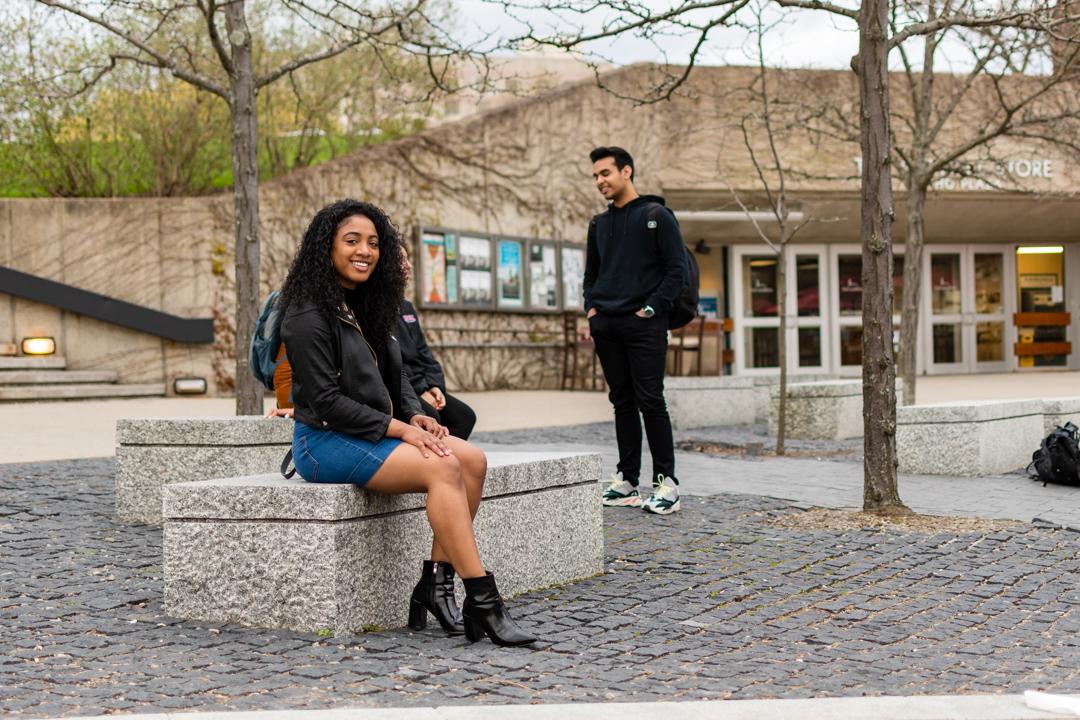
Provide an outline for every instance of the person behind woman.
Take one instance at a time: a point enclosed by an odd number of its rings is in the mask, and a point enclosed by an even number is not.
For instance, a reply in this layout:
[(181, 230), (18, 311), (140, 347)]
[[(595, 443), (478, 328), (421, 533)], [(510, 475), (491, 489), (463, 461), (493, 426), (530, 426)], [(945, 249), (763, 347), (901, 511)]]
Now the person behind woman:
[[(447, 429), (425, 415), (402, 370), (399, 347), (393, 336), (405, 284), (400, 235), (382, 210), (369, 203), (349, 199), (332, 203), (316, 213), (306, 231), (282, 289), (282, 336), (291, 368), (295, 426), (293, 445), (294, 462), (301, 477), (310, 482), (349, 483), (382, 493), (427, 493), (427, 514), (434, 536), (432, 551), (410, 600), (409, 627), (423, 629), (429, 611), (450, 635), (464, 632), (470, 641), (477, 641), (485, 634), (500, 645), (520, 645), (536, 641), (514, 623), (504, 606), (493, 577), (481, 564), (472, 523), (481, 499), (486, 467), (485, 454), (465, 441), (447, 435)], [(453, 598), (455, 570), (464, 582), (466, 597), (460, 615)]]
[[(428, 345), (414, 306), (408, 299), (402, 301), (396, 336), (399, 342), (404, 367), (413, 389), (418, 397), (425, 414), (447, 427), (451, 436), (467, 440), (476, 422), (475, 412), (464, 402), (446, 392), (445, 376), (442, 367), (434, 357)], [(408, 255), (407, 246), (403, 243), (403, 260), (407, 283), (412, 270)]]

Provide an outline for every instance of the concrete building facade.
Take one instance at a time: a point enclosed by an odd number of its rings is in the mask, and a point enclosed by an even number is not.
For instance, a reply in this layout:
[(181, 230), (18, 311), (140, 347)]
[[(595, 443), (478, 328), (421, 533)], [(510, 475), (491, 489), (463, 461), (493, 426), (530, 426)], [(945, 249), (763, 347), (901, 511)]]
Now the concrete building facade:
[[(669, 102), (638, 103), (668, 70), (646, 64), (605, 74), (603, 90), (589, 78), (263, 184), (261, 191), (264, 292), (280, 284), (303, 229), (315, 210), (335, 198), (355, 196), (383, 205), (421, 251), (426, 228), (455, 237), (441, 252), (444, 273), (462, 238), (485, 239), (498, 265), (504, 241), (518, 240), (519, 270), (527, 274), (532, 252), (544, 264), (543, 246), (554, 248), (561, 298), (552, 304), (522, 295), (520, 303), (474, 310), (417, 296), (425, 325), (456, 386), (470, 389), (559, 386), (563, 310), (574, 306), (561, 252), (583, 246), (588, 218), (604, 206), (592, 183), (588, 153), (596, 145), (620, 145), (634, 153), (639, 190), (665, 195), (700, 266), (702, 295), (710, 312), (733, 319), (731, 371), (742, 375), (776, 372), (777, 292), (788, 297), (790, 366), (795, 373), (858, 374), (861, 355), (858, 141), (849, 131), (859, 110), (852, 74), (838, 71), (784, 71), (771, 82), (782, 109), (776, 138), (793, 211), (810, 220), (792, 244), (785, 288), (776, 288), (776, 258), (740, 205), (764, 219), (768, 203), (741, 131), (744, 122), (760, 158), (767, 142), (754, 109), (754, 68), (700, 68)], [(919, 372), (961, 373), (1080, 368), (1080, 354), (1071, 349), (1080, 321), (1070, 310), (1080, 306), (1080, 173), (1075, 160), (1045, 141), (1007, 139), (969, 160), (983, 172), (939, 180), (927, 207)], [(170, 382), (179, 375), (207, 377), (212, 392), (226, 392), (232, 383), (232, 196), (172, 200), (0, 200), (0, 265), (184, 317), (214, 317), (215, 343), (186, 346), (6, 295), (0, 286), (0, 345), (36, 335), (54, 336), (70, 367), (116, 369), (126, 382)], [(894, 243), (898, 271), (903, 262), (904, 196), (898, 179)], [(956, 114), (954, 133), (961, 133), (983, 101), (976, 97)], [(705, 373), (720, 372), (715, 355), (706, 352)], [(827, 127), (813, 118), (831, 117)]]

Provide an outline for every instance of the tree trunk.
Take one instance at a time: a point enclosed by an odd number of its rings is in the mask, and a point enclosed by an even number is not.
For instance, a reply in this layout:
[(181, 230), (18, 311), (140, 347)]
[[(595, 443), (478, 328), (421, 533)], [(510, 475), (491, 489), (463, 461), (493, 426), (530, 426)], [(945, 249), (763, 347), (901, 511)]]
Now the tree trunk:
[(235, 217), (236, 333), (236, 369), (235, 386), (237, 415), (261, 415), (263, 411), (263, 389), (251, 372), (248, 349), (257, 318), (260, 288), (260, 262), (257, 143), (256, 93), (252, 59), (252, 38), (246, 22), (244, 0), (230, 3), (226, 9), (228, 37), (232, 53), (230, 113), (231, 119)]
[(924, 213), (927, 196), (927, 186), (912, 173), (908, 183), (907, 218), (907, 232), (903, 279), (899, 366), (903, 383), (903, 405), (914, 405), (916, 393), (916, 370), (922, 270), (922, 259), (924, 243)]
[[(777, 309), (779, 321), (778, 339), (779, 371), (778, 431), (776, 445), (776, 455), (785, 455), (786, 418), (787, 402), (787, 334), (786, 270), (787, 248), (786, 242), (782, 237), (778, 257), (778, 269), (777, 273), (778, 299)], [(785, 230), (781, 229), (782, 235)]]
[(897, 488), (895, 368), (893, 362), (892, 335), (892, 280), (891, 224), (893, 213), (891, 182), (887, 71), (889, 0), (864, 0), (859, 14), (859, 51), (857, 63), (861, 108), (862, 191), (861, 214), (863, 303), (862, 308), (863, 334), (864, 468), (864, 511), (885, 514), (911, 513), (900, 501)]

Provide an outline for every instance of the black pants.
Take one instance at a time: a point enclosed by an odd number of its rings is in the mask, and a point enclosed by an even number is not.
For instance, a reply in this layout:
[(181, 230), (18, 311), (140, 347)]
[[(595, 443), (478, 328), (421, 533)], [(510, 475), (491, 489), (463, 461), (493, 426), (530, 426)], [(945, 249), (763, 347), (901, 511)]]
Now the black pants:
[(462, 439), (467, 440), (476, 423), (476, 416), (474, 411), (466, 404), (448, 393), (444, 393), (446, 402), (442, 410), (437, 410), (421, 398), (420, 401), (421, 405), (426, 415), (435, 419), (441, 424), (446, 426), (452, 436)]
[(674, 478), (674, 447), (672, 429), (663, 393), (667, 346), (666, 317), (659, 315), (646, 319), (635, 315), (613, 316), (597, 313), (590, 321), (590, 330), (609, 390), (609, 398), (614, 408), (619, 460), (617, 468), (625, 480), (636, 485), (640, 476), (642, 444), (642, 419), (653, 460), (653, 481), (660, 474)]

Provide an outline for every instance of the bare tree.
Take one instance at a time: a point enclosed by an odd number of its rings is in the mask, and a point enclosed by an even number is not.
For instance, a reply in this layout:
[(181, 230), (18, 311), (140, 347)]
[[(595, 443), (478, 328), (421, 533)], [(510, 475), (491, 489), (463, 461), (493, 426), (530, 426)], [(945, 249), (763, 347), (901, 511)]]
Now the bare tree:
[[(756, 4), (754, 25), (757, 72), (748, 91), (751, 110), (740, 119), (739, 126), (743, 142), (770, 213), (775, 222), (775, 231), (765, 229), (734, 187), (728, 186), (735, 201), (751, 223), (759, 237), (777, 256), (777, 288), (779, 387), (776, 450), (777, 455), (785, 455), (788, 368), (787, 351), (787, 333), (788, 315), (786, 285), (788, 246), (796, 234), (811, 221), (810, 215), (792, 217), (793, 202), (790, 198), (787, 180), (789, 169), (782, 160), (777, 141), (778, 135), (791, 129), (797, 118), (790, 113), (777, 113), (776, 109), (781, 103), (775, 99), (770, 84), (770, 73), (780, 72), (766, 67), (764, 37), (769, 27), (765, 24), (762, 7)], [(763, 130), (767, 148), (764, 159), (755, 148), (752, 135), (758, 126)]]
[(78, 3), (65, 0), (33, 0), (82, 21), (116, 41), (105, 60), (82, 74), (85, 87), (93, 84), (120, 63), (130, 62), (163, 69), (174, 77), (226, 100), (229, 111), (233, 173), (236, 295), (236, 413), (243, 415), (262, 413), (263, 390), (250, 371), (244, 340), (253, 334), (259, 303), (260, 245), (259, 238), (257, 95), (260, 90), (310, 65), (334, 58), (357, 46), (369, 46), (378, 56), (389, 49), (402, 50), (425, 57), (436, 87), (446, 87), (449, 59), (459, 47), (439, 26), (444, 9), (430, 0), (410, 0), (371, 7), (337, 0), (276, 0), (280, 8), (322, 36), (321, 46), (286, 60), (262, 73), (256, 73), (254, 58), (257, 48), (248, 20), (250, 8), (257, 0), (100, 0)]
[[(1025, 28), (982, 28), (975, 30), (953, 29), (925, 35), (920, 66), (904, 44), (897, 47), (905, 71), (901, 88), (908, 106), (894, 117), (900, 125), (894, 133), (893, 150), (907, 193), (907, 227), (899, 358), (905, 404), (915, 403), (917, 351), (926, 201), (935, 180), (947, 176), (969, 178), (988, 188), (1016, 187), (1009, 177), (998, 170), (1006, 165), (1004, 156), (994, 150), (994, 142), (1009, 137), (1031, 139), (1075, 153), (1080, 147), (1076, 130), (1080, 115), (1080, 105), (1070, 73), (1080, 53), (1080, 44), (1065, 44), (1056, 66), (1045, 72), (1051, 54), (1048, 34)], [(967, 51), (972, 68), (962, 76), (941, 76), (935, 69), (943, 42), (948, 34), (959, 37)], [(922, 6), (930, 22), (940, 13), (938, 1), (930, 0)], [(1016, 74), (1027, 75), (1022, 82), (1016, 82)], [(971, 102), (972, 95), (977, 95), (981, 102)]]
[[(863, 0), (855, 7), (828, 0), (772, 0), (776, 6), (825, 12), (857, 24), (860, 44), (851, 66), (858, 78), (860, 104), (862, 281), (863, 289), (864, 510), (880, 514), (907, 514), (911, 511), (900, 501), (897, 484), (895, 371), (892, 338), (892, 157), (888, 61), (889, 52), (913, 37), (932, 35), (950, 28), (1024, 28), (1062, 39), (1077, 21), (1069, 4), (1063, 9), (1056, 0), (1033, 3), (1011, 0), (991, 6), (971, 0), (956, 0), (933, 17), (897, 23), (891, 0)], [(520, 39), (575, 51), (599, 40), (634, 34), (649, 37), (664, 31), (680, 33), (691, 42), (690, 61), (681, 72), (670, 72), (644, 102), (666, 100), (687, 80), (701, 49), (716, 28), (735, 23), (748, 0), (680, 0), (662, 10), (652, 10), (650, 5), (619, 0), (596, 0), (584, 6), (571, 0), (492, 0), (513, 12), (522, 8), (550, 10), (566, 22), (568, 18), (603, 15), (599, 28), (552, 35), (530, 31)]]

